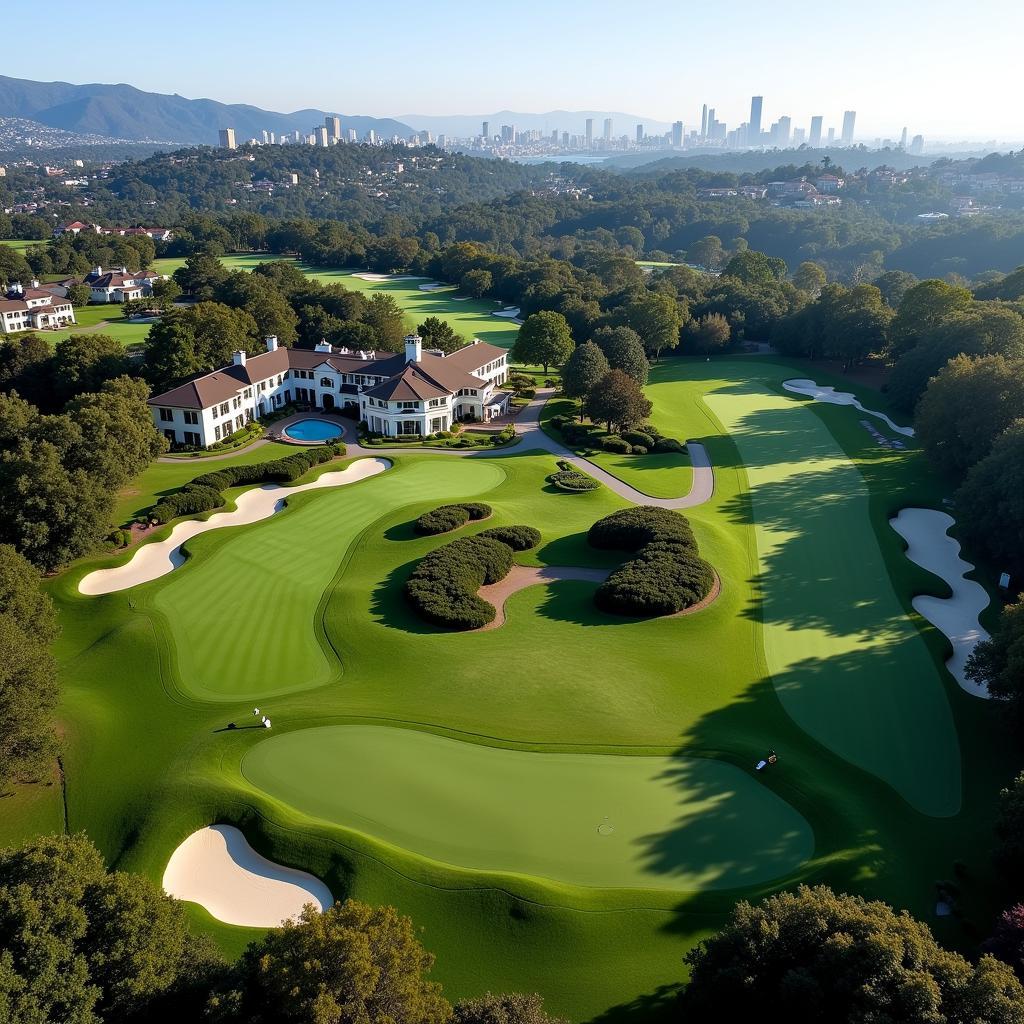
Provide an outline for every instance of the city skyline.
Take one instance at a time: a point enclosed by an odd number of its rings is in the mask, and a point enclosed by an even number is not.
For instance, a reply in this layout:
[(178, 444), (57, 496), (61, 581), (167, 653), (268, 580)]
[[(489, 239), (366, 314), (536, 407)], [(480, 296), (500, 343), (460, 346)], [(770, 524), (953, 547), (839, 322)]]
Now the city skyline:
[[(633, 17), (606, 0), (594, 0), (585, 11), (525, 0), (514, 5), (500, 0), (482, 12), (464, 0), (440, 0), (427, 20), (409, 0), (396, 0), (386, 39), (371, 9), (346, 6), (343, 18), (324, 0), (309, 0), (302, 19), (276, 19), (270, 0), (201, 6), (194, 0), (181, 0), (179, 17), (162, 28), (162, 44), (180, 57), (173, 61), (152, 61), (145, 25), (125, 25), (117, 62), (98, 76), (92, 52), (107, 41), (98, 25), (77, 22), (79, 7), (56, 0), (49, 12), (74, 18), (81, 45), (62, 55), (59, 78), (84, 84), (100, 78), (128, 82), (143, 90), (254, 105), (284, 112), (313, 108), (392, 117), (451, 114), (486, 115), (498, 110), (623, 110), (646, 122), (695, 124), (706, 95), (715, 94), (717, 119), (730, 125), (749, 120), (751, 95), (765, 96), (762, 127), (784, 114), (806, 129), (813, 114), (837, 123), (845, 109), (858, 110), (858, 131), (864, 138), (897, 136), (907, 124), (932, 139), (1019, 139), (1024, 133), (1016, 106), (1015, 41), (1024, 31), (1024, 11), (992, 0), (981, 0), (969, 20), (948, 0), (932, 3), (927, 20), (911, 7), (865, 0), (853, 21), (839, 11), (818, 11), (810, 27), (789, 0), (770, 11), (744, 0), (727, 28), (709, 8), (693, 5), (658, 12), (657, 23)], [(678, 60), (679, 39), (720, 38), (744, 60), (726, 69), (715, 47), (696, 47)], [(5, 74), (38, 80), (40, 67), (32, 53), (15, 51), (5, 56)], [(526, 45), (504, 50), (500, 41), (513, 21), (545, 29)], [(441, 55), (412, 87), (404, 68), (417, 66), (425, 52)], [(610, 37), (616, 46), (604, 60), (593, 57)], [(345, 60), (317, 59), (317, 53), (345, 52)], [(986, 11), (998, 16), (999, 32), (993, 32)], [(307, 32), (310, 21), (318, 24), (314, 46)]]

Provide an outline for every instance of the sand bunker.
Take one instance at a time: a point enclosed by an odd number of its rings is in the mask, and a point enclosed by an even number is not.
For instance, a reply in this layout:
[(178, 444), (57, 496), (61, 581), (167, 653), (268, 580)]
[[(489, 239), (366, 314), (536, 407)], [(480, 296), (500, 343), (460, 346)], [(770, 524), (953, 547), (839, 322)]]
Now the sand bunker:
[[(506, 622), (505, 602), (514, 594), (531, 586), (562, 580), (576, 580), (588, 582), (601, 583), (609, 576), (612, 570), (592, 568), (551, 566), (537, 567), (514, 565), (507, 576), (497, 583), (483, 586), (478, 590), (478, 596), (492, 605), (496, 611), (496, 618), (476, 631), (484, 631), (498, 628)], [(712, 603), (721, 593), (721, 581), (716, 571), (712, 589), (704, 600), (669, 617), (683, 617), (698, 612)]]
[(190, 520), (177, 524), (166, 539), (141, 546), (129, 562), (117, 567), (98, 570), (88, 574), (79, 582), (78, 588), (81, 593), (92, 596), (116, 592), (158, 579), (184, 564), (187, 559), (181, 547), (189, 539), (211, 530), (253, 523), (267, 518), (282, 510), (289, 496), (311, 490), (341, 486), (381, 473), (391, 467), (391, 462), (383, 458), (368, 458), (356, 461), (343, 470), (325, 473), (311, 483), (288, 487), (277, 484), (269, 484), (243, 492), (237, 499), (235, 511), (216, 513), (204, 521)]
[(947, 668), (964, 690), (976, 696), (988, 698), (987, 688), (966, 678), (965, 667), (970, 654), (978, 642), (988, 639), (989, 635), (980, 625), (979, 616), (991, 601), (981, 584), (963, 577), (975, 567), (960, 557), (960, 544), (946, 532), (956, 522), (948, 514), (932, 509), (904, 508), (889, 523), (907, 542), (907, 557), (923, 568), (946, 581), (952, 590), (952, 597), (944, 598), (922, 595), (915, 597), (912, 602), (914, 609), (947, 636), (953, 646), (953, 654), (946, 662)]
[(298, 916), (306, 904), (312, 904), (322, 912), (333, 904), (333, 897), (327, 886), (313, 875), (272, 862), (253, 850), (240, 830), (230, 825), (213, 825), (196, 831), (182, 842), (172, 854), (164, 873), (162, 883), (164, 889), (170, 896), (199, 904), (218, 920), (229, 924), (253, 927), (277, 927), (284, 921)]
[(447, 287), (451, 287), (444, 284), (436, 282), (432, 282), (430, 283), (418, 285), (419, 290), (424, 291), (433, 291)]
[(826, 403), (853, 407), (884, 422), (894, 431), (908, 437), (915, 437), (914, 428), (897, 426), (886, 414), (877, 411), (865, 408), (853, 394), (846, 392), (837, 392), (832, 386), (819, 386), (814, 381), (807, 379), (793, 379), (783, 382), (783, 388), (791, 392), (803, 395)]
[(492, 313), (493, 316), (498, 317), (514, 319), (518, 319), (520, 314), (520, 307), (506, 307), (506, 308)]
[(355, 273), (349, 276), (366, 281), (376, 283), (411, 280), (422, 280), (422, 275), (402, 275), (396, 274), (392, 275), (376, 273), (365, 272), (363, 273)]

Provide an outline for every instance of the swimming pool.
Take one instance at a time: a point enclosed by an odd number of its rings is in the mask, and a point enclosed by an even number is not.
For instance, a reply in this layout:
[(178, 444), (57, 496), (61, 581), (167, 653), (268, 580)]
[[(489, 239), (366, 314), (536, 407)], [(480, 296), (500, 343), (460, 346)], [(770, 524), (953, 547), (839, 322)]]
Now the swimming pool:
[(339, 437), (344, 433), (342, 427), (336, 424), (322, 420), (314, 419), (304, 419), (288, 425), (283, 432), (286, 437), (306, 442), (324, 441)]

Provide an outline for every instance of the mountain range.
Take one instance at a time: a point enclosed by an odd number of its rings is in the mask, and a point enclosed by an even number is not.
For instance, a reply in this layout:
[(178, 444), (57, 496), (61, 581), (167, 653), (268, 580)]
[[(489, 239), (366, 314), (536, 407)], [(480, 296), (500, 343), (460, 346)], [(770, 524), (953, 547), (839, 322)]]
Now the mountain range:
[(593, 131), (596, 138), (602, 137), (604, 118), (612, 118), (612, 136), (633, 135), (637, 124), (643, 124), (647, 134), (661, 134), (670, 130), (671, 124), (628, 113), (604, 111), (575, 111), (555, 110), (542, 113), (515, 112), (504, 110), (489, 114), (469, 115), (400, 115), (400, 120), (418, 131), (425, 130), (461, 137), (470, 137), (480, 134), (483, 121), (489, 121), (489, 134), (500, 134), (501, 124), (514, 125), (517, 131), (538, 129), (549, 134), (552, 130), (565, 131), (579, 135), (585, 134), (586, 119), (594, 119)]
[[(268, 111), (251, 105), (222, 103), (209, 99), (189, 99), (182, 96), (146, 92), (128, 85), (45, 83), (0, 76), (0, 116), (23, 118), (66, 131), (142, 141), (217, 145), (218, 129), (233, 126), (239, 143), (253, 137), (259, 138), (264, 129), (280, 135), (296, 130), (308, 133), (314, 125), (323, 124), (327, 111), (308, 109), (287, 113)], [(342, 130), (355, 129), (360, 139), (369, 129), (386, 138), (396, 134), (405, 137), (411, 133), (410, 126), (394, 119), (340, 114)]]

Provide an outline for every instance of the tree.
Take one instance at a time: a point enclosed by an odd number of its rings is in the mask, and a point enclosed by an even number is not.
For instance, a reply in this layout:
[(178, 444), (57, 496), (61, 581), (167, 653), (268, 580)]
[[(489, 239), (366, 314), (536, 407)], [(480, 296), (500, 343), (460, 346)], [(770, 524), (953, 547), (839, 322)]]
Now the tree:
[(1019, 978), (1024, 977), (1024, 904), (1017, 903), (1004, 911), (998, 920), (992, 936), (981, 945), (982, 951), (990, 954), (1011, 967)]
[(908, 289), (903, 296), (890, 329), (890, 346), (892, 354), (897, 357), (913, 348), (921, 338), (951, 313), (969, 308), (974, 299), (967, 289), (953, 286), (939, 280), (931, 279), (919, 283)]
[(81, 284), (73, 284), (68, 287), (67, 292), (67, 300), (76, 308), (84, 306), (88, 304), (91, 298), (91, 290), (87, 285)]
[(632, 328), (641, 338), (645, 352), (649, 359), (656, 361), (663, 350), (678, 347), (684, 315), (679, 303), (669, 295), (653, 292), (648, 292), (629, 301), (615, 316), (620, 324)]
[(1024, 601), (1003, 607), (997, 631), (990, 637), (978, 643), (969, 656), (965, 670), (968, 678), (987, 687), (991, 697), (1011, 702), (1019, 724), (1024, 724)]
[(33, 271), (21, 253), (6, 245), (0, 245), (0, 288), (4, 289), (15, 282), (26, 283), (33, 278)]
[(201, 252), (189, 257), (183, 266), (174, 271), (173, 279), (186, 294), (198, 300), (209, 301), (213, 298), (218, 288), (226, 279), (229, 273), (217, 257), (207, 252)]
[(609, 431), (613, 429), (627, 429), (644, 422), (650, 414), (652, 406), (635, 380), (621, 370), (612, 369), (602, 377), (590, 391), (587, 400), (588, 411), (593, 419), (605, 422)]
[(494, 995), (488, 993), (476, 999), (466, 1000), (455, 1005), (451, 1024), (566, 1024), (566, 1022), (550, 1017), (544, 1010), (544, 1001), (537, 993)]
[(619, 369), (626, 373), (642, 386), (648, 382), (650, 367), (640, 336), (630, 327), (602, 327), (595, 332), (592, 339), (605, 355), (610, 368)]
[(1024, 414), (1024, 375), (1021, 362), (1011, 362), (1001, 356), (970, 357), (959, 356), (949, 361), (930, 382), (918, 406), (915, 422), (917, 433), (929, 457), (944, 471), (951, 474), (961, 474), (977, 463), (989, 453), (996, 438), (1017, 418)]
[(825, 270), (820, 264), (810, 261), (804, 261), (799, 265), (792, 278), (794, 286), (812, 297), (816, 298), (827, 282), (827, 276)]
[(550, 365), (563, 365), (571, 355), (574, 349), (573, 339), (567, 322), (562, 314), (548, 310), (542, 310), (529, 316), (521, 326), (512, 349), (512, 356), (517, 362), (528, 365), (541, 364), (546, 375)]
[(804, 1022), (931, 1021), (937, 1024), (968, 1024), (979, 1021), (1019, 1024), (1024, 1018), (1024, 989), (1009, 967), (986, 955), (976, 965), (938, 945), (927, 926), (883, 903), (835, 893), (826, 887), (800, 887), (797, 891), (776, 894), (755, 907), (745, 901), (737, 904), (726, 927), (693, 949), (686, 957), (692, 976), (681, 1000), (680, 1015), (685, 1020), (755, 1020), (773, 1024), (800, 1024)]
[(473, 269), (463, 275), (459, 283), (460, 290), (474, 298), (482, 298), (490, 292), (493, 286), (492, 274), (488, 271), (483, 269)]
[(771, 257), (762, 252), (747, 250), (733, 256), (722, 270), (722, 276), (734, 278), (748, 285), (769, 285), (783, 280), (788, 272), (785, 260), (779, 257)]
[(883, 302), (880, 291), (875, 286), (863, 284), (836, 294), (830, 303), (825, 304), (823, 328), (827, 339), (826, 350), (828, 354), (842, 360), (844, 370), (848, 370), (871, 354), (883, 352), (886, 347), (888, 330), (894, 314)]
[(30, 562), (8, 544), (0, 544), (0, 613), (8, 616), (21, 630), (34, 636), (40, 643), (47, 645), (55, 639), (59, 632), (54, 608), (50, 597), (40, 590), (40, 575)]
[(369, 326), (374, 332), (376, 349), (392, 352), (401, 352), (406, 331), (405, 315), (392, 296), (383, 292), (376, 292), (365, 303), (361, 318), (362, 322)]
[(1015, 895), (1020, 895), (1020, 873), (1024, 867), (1024, 773), (1020, 773), (1011, 784), (1000, 791), (995, 830), (998, 842), (995, 857), (996, 865), (1012, 886)]
[(969, 542), (1005, 570), (1010, 571), (1017, 584), (1024, 578), (1024, 418), (1013, 423), (995, 442), (990, 453), (969, 471), (955, 498), (957, 517)]
[(708, 235), (692, 244), (686, 251), (686, 257), (689, 262), (709, 270), (717, 270), (726, 261), (726, 255), (720, 237), (713, 235)]
[(107, 873), (97, 850), (83, 834), (41, 838), (19, 849), (0, 850), (0, 1007), (12, 1024), (33, 1024), (56, 1020), (77, 1024), (115, 1024), (152, 1019), (149, 1010), (174, 1004), (173, 1019), (198, 1019), (198, 996), (220, 969), (220, 959), (209, 939), (193, 936), (188, 930), (184, 905), (165, 895), (159, 886), (147, 879), (118, 872)]
[(721, 351), (727, 347), (731, 340), (731, 329), (727, 319), (721, 313), (710, 313), (692, 322), (688, 325), (688, 335), (691, 341), (694, 351), (705, 354)]
[(465, 346), (465, 340), (459, 336), (448, 322), (435, 316), (428, 316), (417, 328), (417, 333), (423, 340), (423, 347), (438, 349), (449, 354)]
[(898, 308), (904, 296), (908, 290), (918, 283), (918, 279), (914, 274), (900, 270), (893, 270), (882, 274), (872, 282), (880, 291), (885, 302), (894, 310)]
[(281, 344), (290, 345), (298, 339), (297, 329), (298, 319), (284, 294), (269, 280), (263, 276), (242, 272), (233, 272), (216, 289), (216, 297), (218, 301), (238, 309), (243, 309), (252, 316), (261, 337), (276, 336)]
[(297, 922), (287, 922), (247, 948), (235, 970), (231, 987), (212, 996), (211, 1009), (215, 1019), (244, 1021), (248, 1024), (274, 1024), (291, 1021), (316, 1024), (446, 1024), (452, 1012), (437, 983), (427, 979), (434, 960), (416, 938), (411, 920), (389, 907), (372, 907), (351, 899), (320, 913), (308, 906)]
[(108, 379), (126, 374), (131, 366), (122, 345), (110, 335), (91, 333), (71, 335), (57, 343), (51, 362), (51, 376), (56, 403), (60, 406), (82, 392), (98, 390)]
[(169, 304), (177, 300), (182, 294), (182, 287), (172, 278), (155, 280), (152, 285), (152, 293), (155, 298), (160, 299)]
[(581, 412), (585, 412), (587, 397), (592, 389), (610, 369), (608, 361), (602, 350), (592, 340), (577, 346), (562, 368), (562, 379), (563, 391), (568, 397), (580, 400)]
[(37, 403), (50, 399), (51, 385), (49, 374), (52, 350), (49, 342), (36, 333), (22, 333), (9, 338), (0, 346), (0, 390), (5, 392), (16, 391), (24, 398)]

